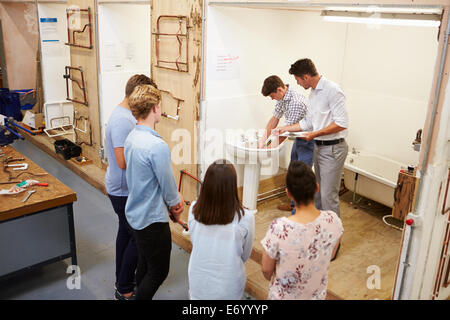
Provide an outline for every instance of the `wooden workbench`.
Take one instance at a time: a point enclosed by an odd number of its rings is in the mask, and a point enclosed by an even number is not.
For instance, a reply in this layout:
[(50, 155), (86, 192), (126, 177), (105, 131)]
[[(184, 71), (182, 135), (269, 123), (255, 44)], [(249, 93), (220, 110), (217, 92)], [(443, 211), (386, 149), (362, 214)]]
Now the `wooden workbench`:
[[(73, 202), (77, 200), (75, 192), (10, 146), (1, 147), (0, 158), (0, 182), (8, 182), (10, 174), (14, 177), (21, 173), (27, 171), (12, 181), (36, 180), (43, 183), (48, 183), (48, 186), (36, 186), (28, 187), (27, 191), (12, 195), (0, 195), (0, 279), (6, 278), (23, 271), (68, 258), (72, 258), (72, 264), (77, 265), (73, 213)], [(10, 162), (10, 164), (27, 163), (28, 169), (13, 171), (13, 168), (7, 168), (8, 173), (4, 171), (3, 160), (10, 156), (14, 158), (23, 158), (24, 160)], [(31, 188), (36, 190), (25, 203), (21, 202)], [(0, 184), (0, 189), (8, 189), (18, 183), (10, 183), (8, 184)], [(29, 173), (38, 174), (47, 173), (42, 176), (34, 176)]]

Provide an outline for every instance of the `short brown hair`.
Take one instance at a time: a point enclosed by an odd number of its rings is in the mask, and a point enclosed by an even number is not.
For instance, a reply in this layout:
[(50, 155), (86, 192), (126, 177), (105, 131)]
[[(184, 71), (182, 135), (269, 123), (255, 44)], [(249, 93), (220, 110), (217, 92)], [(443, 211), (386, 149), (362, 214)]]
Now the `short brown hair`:
[(131, 111), (133, 115), (136, 119), (145, 119), (153, 108), (161, 101), (161, 94), (159, 90), (153, 86), (148, 84), (138, 85), (133, 90), (128, 99), (128, 103)]
[(237, 176), (234, 166), (226, 160), (218, 160), (211, 164), (208, 168), (203, 181), (198, 199), (193, 208), (193, 212), (194, 216), (197, 221), (206, 225), (225, 225), (232, 222), (237, 213), (239, 221), (244, 214), (244, 210), (238, 197), (237, 184)]
[(305, 58), (306, 59), (301, 59), (296, 61), (295, 63), (290, 66), (289, 73), (291, 74), (299, 77), (303, 77), (305, 74), (309, 74), (310, 76), (314, 76), (318, 75), (316, 68), (314, 64), (311, 59)]
[(277, 76), (276, 75), (272, 75), (264, 80), (263, 86), (261, 91), (262, 95), (266, 97), (270, 94), (276, 92), (278, 87), (284, 88), (286, 86), (285, 85), (281, 79)]
[(156, 88), (157, 88), (157, 86), (152, 79), (151, 79), (145, 75), (141, 74), (136, 74), (131, 77), (127, 82), (125, 90), (125, 96), (128, 97), (130, 96), (136, 86), (139, 85), (146, 84), (151, 85)]
[(290, 163), (286, 177), (286, 186), (289, 192), (293, 196), (294, 200), (297, 205), (307, 205), (314, 201), (315, 192), (317, 187), (315, 174), (309, 166), (305, 163), (301, 161), (295, 160)]

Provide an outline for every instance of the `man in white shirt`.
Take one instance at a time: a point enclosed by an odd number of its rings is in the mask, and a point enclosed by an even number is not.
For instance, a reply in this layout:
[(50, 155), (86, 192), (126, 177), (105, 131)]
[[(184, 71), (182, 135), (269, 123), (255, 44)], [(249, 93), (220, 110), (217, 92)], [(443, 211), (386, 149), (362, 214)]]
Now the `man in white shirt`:
[(348, 146), (345, 140), (349, 123), (347, 111), (345, 103), (345, 96), (340, 86), (333, 82), (318, 74), (313, 62), (309, 59), (302, 59), (297, 61), (291, 66), (289, 73), (293, 75), (299, 85), (306, 89), (311, 88), (311, 93), (309, 99), (309, 107), (306, 116), (300, 122), (289, 126), (281, 127), (278, 132), (281, 134), (286, 131), (292, 132), (299, 131), (305, 131), (305, 136), (302, 138), (308, 141), (314, 139), (315, 143), (314, 156), (314, 166), (315, 172), (319, 186), (319, 192), (316, 193), (315, 202), (316, 207), (321, 210), (332, 210), (340, 217), (339, 189), (340, 185), (341, 175), (348, 150)]

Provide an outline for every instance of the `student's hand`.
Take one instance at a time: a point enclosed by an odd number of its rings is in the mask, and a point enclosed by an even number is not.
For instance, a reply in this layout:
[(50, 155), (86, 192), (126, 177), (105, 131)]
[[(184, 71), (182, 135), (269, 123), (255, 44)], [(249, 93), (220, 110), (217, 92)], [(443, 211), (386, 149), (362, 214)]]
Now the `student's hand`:
[(180, 202), (178, 204), (170, 208), (169, 216), (170, 218), (173, 222), (177, 222), (179, 219), (183, 210), (183, 209)]
[(176, 220), (178, 220), (181, 214), (184, 210), (185, 203), (184, 200), (183, 196), (179, 192), (180, 201), (178, 204), (170, 208), (170, 210)]
[(258, 144), (258, 148), (261, 149), (266, 147), (265, 142), (263, 139), (261, 139)]
[(287, 131), (282, 127), (278, 127), (280, 128), (276, 128), (271, 131), (271, 134), (275, 136), (278, 136), (284, 133), (285, 132)]

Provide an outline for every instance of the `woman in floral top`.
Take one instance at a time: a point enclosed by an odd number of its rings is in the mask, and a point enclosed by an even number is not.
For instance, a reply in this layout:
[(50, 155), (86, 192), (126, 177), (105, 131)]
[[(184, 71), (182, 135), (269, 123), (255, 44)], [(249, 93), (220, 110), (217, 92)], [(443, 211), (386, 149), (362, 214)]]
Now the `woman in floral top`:
[(326, 299), (328, 272), (331, 258), (335, 256), (343, 231), (342, 221), (333, 211), (320, 211), (314, 207), (314, 196), (319, 187), (311, 168), (301, 161), (292, 161), (289, 167), (286, 180), (287, 196), (295, 201), (296, 209), (295, 215), (276, 219), (271, 223), (265, 237), (261, 242), (264, 249), (262, 261), (262, 271), (266, 279), (270, 280), (270, 285), (268, 299)]

